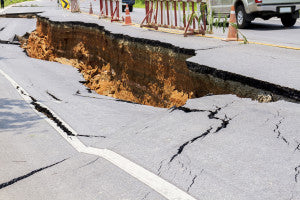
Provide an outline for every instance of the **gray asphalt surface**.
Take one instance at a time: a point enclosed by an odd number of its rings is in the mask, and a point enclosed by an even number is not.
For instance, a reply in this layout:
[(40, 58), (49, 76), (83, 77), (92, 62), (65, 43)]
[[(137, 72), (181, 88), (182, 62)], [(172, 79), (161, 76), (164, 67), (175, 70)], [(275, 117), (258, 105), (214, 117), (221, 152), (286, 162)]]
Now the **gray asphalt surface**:
[[(0, 199), (19, 200), (19, 199), (30, 200), (76, 199), (80, 200), (85, 199), (142, 199), (145, 195), (152, 199), (165, 199), (146, 186), (105, 160), (98, 157), (79, 153), (72, 148), (48, 123), (33, 111), (30, 107), (19, 95), (9, 82), (0, 74), (0, 157), (1, 168), (0, 173)], [(31, 174), (30, 173), (40, 169), (41, 171)], [(52, 166), (49, 165), (62, 161), (62, 162)], [(12, 181), (11, 185), (4, 185)], [(20, 179), (13, 182), (12, 179)], [(49, 168), (41, 169), (50, 166)]]
[[(287, 46), (292, 47), (300, 48), (300, 37), (299, 39), (300, 31), (300, 20), (298, 19), (294, 27), (288, 28), (284, 28), (279, 18), (272, 18), (269, 20), (263, 20), (258, 18), (253, 21), (250, 26), (245, 29), (241, 29), (240, 31), (244, 34), (249, 41), (265, 43), (270, 44)], [(224, 34), (223, 30), (219, 28), (215, 28), (213, 36), (217, 36), (226, 38), (227, 34), (227, 30)]]

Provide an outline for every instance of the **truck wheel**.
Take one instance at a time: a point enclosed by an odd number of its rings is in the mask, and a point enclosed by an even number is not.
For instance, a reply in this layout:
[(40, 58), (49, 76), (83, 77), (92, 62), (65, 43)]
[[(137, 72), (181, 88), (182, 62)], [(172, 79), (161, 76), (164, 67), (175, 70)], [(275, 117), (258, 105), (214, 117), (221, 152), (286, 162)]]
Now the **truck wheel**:
[(289, 14), (281, 16), (281, 21), (284, 27), (290, 27), (294, 26), (297, 20), (297, 18), (293, 18), (293, 15)]
[(133, 5), (130, 5), (129, 7), (129, 11), (132, 12), (133, 10)]
[(247, 13), (246, 13), (243, 5), (239, 5), (238, 7), (237, 5), (236, 12), (236, 16), (237, 20), (236, 18), (238, 28), (242, 29), (247, 27), (251, 22), (246, 20), (247, 16)]

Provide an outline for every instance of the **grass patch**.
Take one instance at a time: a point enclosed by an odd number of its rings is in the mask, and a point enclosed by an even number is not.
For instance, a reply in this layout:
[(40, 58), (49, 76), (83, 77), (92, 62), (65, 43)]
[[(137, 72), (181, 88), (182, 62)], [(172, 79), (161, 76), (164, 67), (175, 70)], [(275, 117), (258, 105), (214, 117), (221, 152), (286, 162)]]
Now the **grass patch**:
[(4, 0), (4, 7), (6, 7), (10, 5), (22, 2), (29, 1), (33, 1), (31, 0)]
[(145, 0), (135, 0), (135, 2), (134, 7), (137, 8), (145, 8)]

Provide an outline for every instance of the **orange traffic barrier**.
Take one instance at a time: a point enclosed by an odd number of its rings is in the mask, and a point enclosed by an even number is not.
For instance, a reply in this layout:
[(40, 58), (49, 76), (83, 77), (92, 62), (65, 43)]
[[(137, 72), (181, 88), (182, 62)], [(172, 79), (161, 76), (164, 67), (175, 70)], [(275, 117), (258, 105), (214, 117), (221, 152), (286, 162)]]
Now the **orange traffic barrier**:
[(90, 2), (90, 7), (89, 14), (93, 14), (92, 4)]
[(235, 8), (233, 4), (231, 7), (231, 9), (229, 23), (228, 34), (227, 39), (224, 40), (227, 41), (239, 41), (238, 36), (237, 28), (231, 25), (234, 24), (236, 25), (236, 19)]
[(125, 25), (131, 25), (132, 23), (129, 10), (128, 4), (126, 4), (125, 15)]

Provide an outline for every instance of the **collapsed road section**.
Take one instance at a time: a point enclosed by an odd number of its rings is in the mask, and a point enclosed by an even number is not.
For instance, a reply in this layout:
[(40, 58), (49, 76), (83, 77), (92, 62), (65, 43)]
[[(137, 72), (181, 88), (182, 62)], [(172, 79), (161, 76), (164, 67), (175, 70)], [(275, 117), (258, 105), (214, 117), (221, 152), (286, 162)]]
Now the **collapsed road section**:
[(69, 64), (77, 68), (82, 74), (86, 81), (85, 85), (100, 94), (128, 101), (160, 107), (182, 106), (190, 98), (195, 98), (211, 94), (234, 94), (240, 97), (246, 97), (259, 100), (264, 102), (275, 101), (279, 99), (286, 99), (292, 101), (300, 101), (300, 95), (299, 91), (236, 74), (224, 71), (216, 70), (204, 65), (186, 61), (195, 55), (195, 49), (190, 49), (177, 47), (171, 44), (155, 40), (132, 37), (124, 34), (113, 33), (105, 29), (105, 27), (98, 24), (75, 21), (57, 21), (38, 14), (36, 31), (32, 32), (28, 40), (22, 45), (30, 57), (46, 60), (59, 62), (65, 64)]

